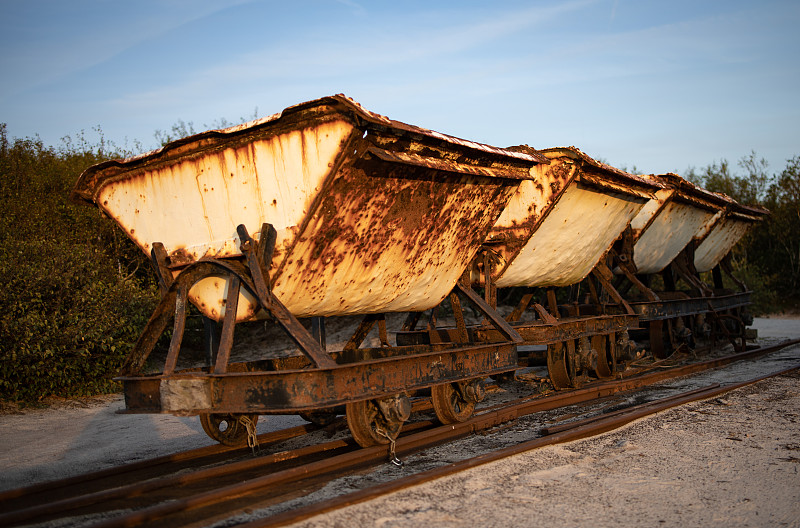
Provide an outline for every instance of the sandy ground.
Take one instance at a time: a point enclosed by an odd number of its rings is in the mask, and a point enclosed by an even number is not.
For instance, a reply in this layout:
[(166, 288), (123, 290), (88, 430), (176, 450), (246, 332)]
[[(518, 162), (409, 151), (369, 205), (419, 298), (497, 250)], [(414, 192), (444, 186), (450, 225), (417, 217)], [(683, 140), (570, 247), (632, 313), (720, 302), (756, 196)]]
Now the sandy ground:
[(800, 526), (800, 377), (783, 377), (732, 392), (720, 398), (692, 404), (637, 421), (625, 427), (599, 437), (531, 451), (354, 506), (325, 514), (294, 526), (454, 527), (563, 526), (591, 527), (622, 526)]
[[(668, 411), (597, 438), (530, 452), (310, 520), (303, 526), (527, 526), (547, 524), (562, 526), (660, 526), (728, 524), (734, 526), (800, 526), (800, 378), (785, 377), (730, 393), (724, 397)], [(0, 489), (13, 488), (209, 444), (196, 418), (181, 418), (165, 415), (134, 415), (116, 414), (124, 406), (119, 395), (67, 403), (56, 408), (0, 415)], [(754, 325), (763, 341), (800, 337), (800, 318), (759, 318)], [(259, 431), (305, 423), (297, 417), (272, 417), (259, 423)]]

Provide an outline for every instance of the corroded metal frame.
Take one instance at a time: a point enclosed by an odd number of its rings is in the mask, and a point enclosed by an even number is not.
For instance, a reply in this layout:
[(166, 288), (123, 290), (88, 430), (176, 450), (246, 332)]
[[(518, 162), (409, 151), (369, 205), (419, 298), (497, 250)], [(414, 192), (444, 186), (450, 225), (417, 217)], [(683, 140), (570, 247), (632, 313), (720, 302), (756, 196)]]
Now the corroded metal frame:
[[(630, 228), (623, 234), (609, 253), (610, 265), (621, 272), (615, 283), (624, 295), (634, 286), (646, 300), (628, 300), (627, 304), (607, 305), (602, 308), (608, 313), (620, 313), (626, 310), (633, 310), (649, 337), (651, 355), (657, 358), (663, 358), (670, 354), (665, 345), (665, 336), (673, 350), (679, 346), (673, 334), (673, 327), (685, 318), (704, 314), (715, 322), (711, 337), (712, 345), (716, 344), (718, 334), (722, 334), (737, 349), (743, 351), (746, 347), (746, 335), (742, 318), (743, 310), (752, 303), (749, 289), (731, 273), (728, 254), (712, 271), (714, 289), (704, 282), (694, 265), (694, 254), (698, 240), (691, 241), (660, 274), (664, 281), (665, 291), (656, 292), (649, 288), (649, 275), (639, 275), (632, 257), (634, 240)], [(742, 328), (740, 343), (735, 342), (738, 336), (731, 333), (724, 324), (723, 319), (735, 319)], [(740, 288), (739, 293), (723, 289), (722, 269)], [(688, 295), (677, 288), (677, 280), (682, 280), (693, 295)]]
[[(505, 318), (505, 322), (518, 333), (523, 340), (520, 345), (548, 346), (548, 359), (557, 349), (557, 345), (564, 344), (571, 354), (575, 355), (576, 344), (581, 340), (611, 337), (611, 343), (615, 343), (617, 337), (628, 331), (639, 327), (639, 318), (612, 285), (612, 272), (605, 264), (605, 256), (587, 278), (596, 304), (588, 307), (581, 316), (580, 306), (571, 315), (561, 316), (554, 289), (546, 289), (546, 307), (533, 301), (534, 295), (531, 289), (524, 295), (516, 308)], [(435, 320), (425, 329), (415, 330), (413, 321), (396, 334), (397, 344), (418, 346), (434, 343), (457, 342), (494, 342), (502, 337), (496, 329), (486, 324), (465, 326), (454, 305), (455, 326), (435, 328)], [(496, 288), (493, 282), (493, 264), (487, 252), (475, 259), (470, 269), (465, 272), (462, 282), (475, 281), (484, 287), (485, 296), (491, 308), (496, 309)], [(601, 308), (598, 292), (603, 292), (620, 304), (622, 312), (613, 314), (597, 313)], [(536, 312), (539, 320), (520, 322), (521, 314), (530, 308)], [(528, 365), (528, 359), (520, 357), (518, 366)], [(612, 354), (616, 354), (616, 346), (612, 345)], [(561, 389), (566, 387), (552, 380)], [(594, 285), (595, 279), (600, 285)]]
[[(175, 414), (224, 413), (285, 413), (322, 409), (354, 401), (376, 398), (395, 393), (514, 370), (517, 363), (516, 344), (523, 340), (489, 305), (467, 286), (457, 285), (450, 299), (462, 296), (483, 314), (497, 337), (490, 342), (471, 343), (463, 341), (413, 346), (388, 346), (384, 314), (367, 314), (343, 350), (337, 353), (326, 352), (319, 336), (312, 335), (270, 292), (268, 270), (275, 239), (273, 226), (264, 223), (258, 243), (241, 224), (237, 229), (245, 260), (203, 259), (186, 267), (173, 279), (159, 257), (158, 246), (153, 251), (153, 262), (162, 285), (162, 298), (125, 363), (118, 379), (123, 383), (127, 412), (166, 412)], [(230, 280), (218, 349), (214, 363), (205, 368), (176, 370), (186, 318), (189, 288), (207, 276), (224, 276)], [(303, 356), (243, 363), (229, 363), (235, 324), (237, 298), (243, 287), (258, 299), (260, 307), (276, 320), (301, 351)], [(173, 332), (163, 371), (154, 375), (141, 375), (142, 367), (171, 320)], [(378, 348), (359, 348), (371, 329), (377, 322), (383, 346)]]

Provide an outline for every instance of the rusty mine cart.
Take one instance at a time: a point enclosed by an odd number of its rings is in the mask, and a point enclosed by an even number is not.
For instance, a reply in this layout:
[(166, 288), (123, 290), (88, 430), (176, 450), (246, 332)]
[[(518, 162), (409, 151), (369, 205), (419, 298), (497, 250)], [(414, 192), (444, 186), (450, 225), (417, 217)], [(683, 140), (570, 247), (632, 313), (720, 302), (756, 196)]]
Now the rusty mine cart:
[[(439, 386), (432, 396), (441, 421), (459, 419), (483, 396), (481, 377), (516, 369), (518, 334), (462, 278), (511, 196), (548, 160), (535, 153), (513, 152), (440, 134), (381, 117), (340, 95), (299, 104), (267, 118), (178, 140), (143, 156), (93, 165), (81, 175), (71, 196), (75, 202), (94, 204), (114, 220), (154, 263), (162, 289), (162, 298), (126, 361), (121, 374), (127, 412), (199, 415), (205, 431), (220, 443), (239, 444), (252, 435), (258, 414), (321, 414), (343, 405), (353, 437), (361, 446), (393, 442), (411, 411), (408, 391)], [(469, 302), (498, 336), (491, 341), (400, 346), (388, 342), (385, 313), (420, 313), (447, 299), (455, 306)], [(239, 362), (230, 361), (235, 324), (265, 317), (276, 321), (302, 352)], [(219, 341), (203, 367), (177, 368), (189, 302), (210, 321), (221, 322)], [(325, 316), (364, 316), (347, 344), (340, 351), (327, 351), (320, 324)], [(145, 362), (171, 321), (173, 331), (163, 368), (158, 373), (145, 373)], [(377, 324), (382, 347), (362, 347), (366, 335)], [(297, 318), (313, 318), (311, 332)]]

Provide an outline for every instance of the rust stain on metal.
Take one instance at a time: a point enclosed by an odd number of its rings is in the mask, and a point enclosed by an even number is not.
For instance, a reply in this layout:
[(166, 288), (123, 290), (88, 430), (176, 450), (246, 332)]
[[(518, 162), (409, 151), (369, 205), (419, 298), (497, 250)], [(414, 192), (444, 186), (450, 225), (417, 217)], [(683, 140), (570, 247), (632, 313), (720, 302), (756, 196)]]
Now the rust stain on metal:
[[(516, 152), (468, 141), (398, 122), (368, 111), (341, 94), (296, 105), (270, 117), (223, 130), (211, 131), (175, 141), (156, 151), (133, 158), (102, 163), (84, 171), (72, 192), (73, 201), (96, 204), (118, 223), (146, 254), (155, 242), (162, 242), (167, 252), (167, 264), (176, 276), (185, 266), (204, 258), (241, 258), (236, 226), (242, 224), (255, 233), (265, 221), (276, 227), (277, 241), (270, 269), (273, 293), (297, 316), (343, 315), (427, 309), (439, 303), (449, 292), (521, 181), (531, 178), (532, 168), (548, 160), (537, 153)], [(225, 315), (226, 280), (208, 278), (193, 286), (189, 299), (207, 315), (219, 320)], [(239, 299), (237, 321), (254, 317), (258, 302), (245, 291)]]
[(631, 222), (634, 240), (633, 257), (637, 271), (644, 274), (657, 273), (664, 269), (720, 211), (724, 210), (729, 204), (729, 199), (720, 194), (709, 192), (674, 174), (669, 173), (651, 177), (662, 182), (664, 186)]
[(694, 253), (694, 264), (697, 271), (701, 273), (711, 270), (728, 254), (749, 229), (762, 220), (770, 213), (767, 209), (742, 205), (730, 198), (725, 196), (729, 203), (725, 210), (721, 212), (717, 221), (704, 232), (699, 233), (695, 238), (696, 247)]
[(495, 278), (499, 287), (518, 286), (560, 286), (577, 283), (585, 277), (645, 203), (662, 187), (660, 183), (630, 174), (594, 160), (575, 147), (554, 148), (536, 151), (526, 145), (512, 148), (523, 152), (537, 152), (547, 158), (550, 164), (536, 167), (536, 180), (523, 182), (506, 209), (490, 232), (487, 244), (500, 255), (502, 263), (497, 269)]

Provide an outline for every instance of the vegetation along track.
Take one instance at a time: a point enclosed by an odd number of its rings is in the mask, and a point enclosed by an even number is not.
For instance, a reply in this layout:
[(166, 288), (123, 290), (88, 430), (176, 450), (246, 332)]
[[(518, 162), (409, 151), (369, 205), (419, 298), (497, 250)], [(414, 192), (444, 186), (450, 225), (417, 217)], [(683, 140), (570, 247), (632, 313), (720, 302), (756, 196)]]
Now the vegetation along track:
[[(71, 517), (75, 524), (98, 526), (183, 525), (225, 519), (235, 513), (277, 504), (302, 494), (310, 488), (318, 488), (335, 477), (379, 464), (386, 459), (386, 445), (359, 450), (353, 441), (342, 439), (257, 457), (250, 457), (246, 451), (218, 446), (189, 451), (60, 481), (0, 493), (0, 524), (11, 526)], [(531, 396), (486, 408), (465, 423), (442, 426), (426, 420), (410, 424), (396, 443), (395, 451), (401, 457), (481, 431), (487, 430), (530, 414), (603, 399), (615, 394), (765, 354), (799, 342), (795, 340), (746, 352), (654, 372), (640, 372), (620, 380), (595, 383), (580, 389), (543, 396)], [(394, 480), (362, 491), (301, 508), (297, 508), (254, 522), (259, 525), (290, 523), (321, 512), (357, 502), (540, 446), (572, 440), (607, 431), (647, 414), (690, 401), (707, 398), (757, 380), (723, 386), (713, 385), (587, 419), (574, 421), (541, 429), (538, 437), (462, 461)], [(309, 425), (261, 435), (259, 441), (263, 448), (317, 429)]]

